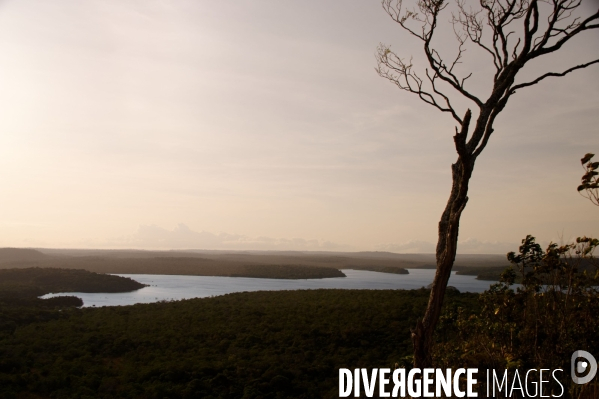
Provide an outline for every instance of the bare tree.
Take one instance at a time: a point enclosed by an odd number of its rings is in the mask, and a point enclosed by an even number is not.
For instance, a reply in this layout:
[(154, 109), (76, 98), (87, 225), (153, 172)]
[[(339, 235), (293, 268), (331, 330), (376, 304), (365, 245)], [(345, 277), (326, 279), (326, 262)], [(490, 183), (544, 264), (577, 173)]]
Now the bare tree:
[(587, 153), (581, 160), (581, 163), (585, 172), (581, 179), (581, 185), (578, 186), (578, 192), (584, 197), (590, 200), (595, 205), (599, 206), (599, 172), (595, 171), (599, 168), (599, 162), (591, 162), (591, 160), (595, 155), (591, 153)]
[[(449, 199), (439, 222), (436, 255), (437, 268), (425, 314), (412, 331), (415, 367), (428, 367), (432, 364), (431, 353), (433, 333), (440, 315), (447, 284), (456, 255), (460, 217), (468, 201), (468, 188), (476, 160), (485, 148), (492, 134), (494, 121), (512, 96), (520, 90), (538, 83), (550, 77), (560, 77), (598, 63), (597, 59), (575, 65), (560, 72), (546, 72), (529, 81), (516, 82), (516, 77), (527, 63), (557, 51), (579, 34), (587, 30), (599, 28), (599, 11), (591, 15), (582, 16), (581, 0), (478, 0), (475, 5), (466, 4), (466, 0), (455, 0), (450, 22), (456, 39), (456, 56), (446, 62), (432, 45), (444, 12), (449, 4), (447, 0), (418, 0), (416, 9), (404, 10), (402, 0), (381, 0), (386, 13), (406, 31), (421, 41), (428, 66), (418, 74), (412, 64), (391, 51), (390, 47), (382, 44), (377, 49), (377, 73), (401, 89), (416, 95), (423, 101), (452, 116), (457, 123), (453, 138), (458, 157), (451, 168), (453, 182)], [(465, 86), (472, 73), (460, 76), (457, 66), (462, 63), (465, 49), (469, 42), (487, 54), (494, 67), (491, 93), (486, 98), (478, 96)], [(473, 119), (470, 108), (462, 113), (456, 109), (454, 95), (474, 104), (476, 115)]]

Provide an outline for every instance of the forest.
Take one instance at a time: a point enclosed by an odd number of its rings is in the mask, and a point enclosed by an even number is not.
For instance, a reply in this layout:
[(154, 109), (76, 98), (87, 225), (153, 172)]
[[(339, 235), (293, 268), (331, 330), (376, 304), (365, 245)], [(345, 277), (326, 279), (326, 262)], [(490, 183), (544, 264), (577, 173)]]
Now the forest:
[[(327, 398), (338, 397), (338, 368), (411, 368), (413, 360), (410, 330), (426, 306), (430, 290), (315, 290), (246, 292), (208, 298), (101, 308), (81, 308), (80, 298), (70, 297), (41, 300), (36, 295), (56, 290), (67, 291), (128, 290), (140, 288), (133, 280), (72, 269), (23, 268), (0, 270), (0, 397), (7, 398)], [(468, 367), (514, 371), (535, 368), (565, 368), (573, 351), (581, 349), (599, 353), (599, 324), (595, 316), (599, 311), (599, 274), (593, 251), (599, 244), (599, 240), (583, 237), (571, 244), (560, 246), (553, 244), (544, 249), (527, 235), (517, 253), (507, 254), (511, 265), (502, 272), (499, 281), (482, 294), (464, 293), (448, 290), (442, 316), (435, 335), (434, 360), (439, 367)], [(588, 399), (597, 397), (599, 387), (596, 382), (581, 386), (571, 383), (565, 370), (566, 398)]]
[[(398, 362), (408, 366), (411, 347), (408, 331), (426, 304), (429, 291), (326, 290), (237, 293), (219, 297), (121, 307), (91, 308), (63, 308), (47, 321), (34, 321), (0, 337), (0, 396), (4, 398), (38, 397), (49, 398), (326, 398), (337, 397), (337, 374), (340, 367), (393, 367)], [(455, 294), (448, 297), (448, 307), (477, 307), (476, 294)]]
[(0, 333), (12, 333), (19, 326), (28, 324), (35, 321), (44, 321), (60, 317), (63, 308), (81, 307), (83, 303), (80, 298), (73, 296), (63, 296), (46, 299), (38, 298), (48, 293), (59, 292), (129, 292), (145, 287), (145, 285), (131, 279), (114, 275), (100, 274), (82, 270), (59, 269), (49, 268), (24, 268), (22, 269), (0, 269)]

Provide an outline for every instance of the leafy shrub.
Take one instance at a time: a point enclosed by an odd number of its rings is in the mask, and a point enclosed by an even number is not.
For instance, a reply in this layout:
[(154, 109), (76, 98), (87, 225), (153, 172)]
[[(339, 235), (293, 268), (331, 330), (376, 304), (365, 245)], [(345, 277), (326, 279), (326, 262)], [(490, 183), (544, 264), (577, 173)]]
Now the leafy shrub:
[[(522, 242), (517, 255), (513, 251), (506, 256), (513, 265), (505, 270), (499, 283), (493, 285), (480, 296), (481, 313), (454, 307), (444, 314), (439, 325), (438, 343), (435, 356), (438, 365), (486, 368), (501, 370), (544, 368), (563, 369), (566, 382), (572, 353), (580, 349), (595, 353), (599, 353), (599, 325), (597, 318), (599, 311), (599, 273), (593, 252), (599, 244), (599, 240), (585, 237), (578, 238), (575, 243), (560, 246), (552, 242), (544, 252), (533, 236), (527, 236)], [(569, 386), (572, 396), (579, 387)], [(517, 277), (523, 283), (514, 288)]]

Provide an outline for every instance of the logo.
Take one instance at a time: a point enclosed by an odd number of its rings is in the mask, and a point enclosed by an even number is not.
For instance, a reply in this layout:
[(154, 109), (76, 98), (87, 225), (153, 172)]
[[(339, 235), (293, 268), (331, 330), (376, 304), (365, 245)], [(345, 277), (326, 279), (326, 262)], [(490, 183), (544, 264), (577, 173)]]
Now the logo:
[[(376, 368), (369, 370), (365, 368), (352, 370), (344, 368), (339, 368), (339, 398), (352, 397), (361, 397), (362, 388), (366, 397), (373, 397), (378, 386), (379, 397), (410, 397), (414, 398), (441, 397), (475, 398), (479, 396), (477, 375), (480, 370), (475, 368), (444, 369), (424, 368), (402, 369)], [(565, 390), (556, 373), (564, 373), (563, 369), (553, 369), (510, 370), (506, 369), (502, 372), (492, 369), (486, 369), (486, 384), (479, 388), (486, 389), (486, 397), (496, 397), (497, 392), (503, 397), (510, 398), (523, 397), (532, 398), (563, 397)], [(598, 370), (597, 361), (591, 353), (583, 350), (576, 350), (571, 357), (571, 378), (575, 384), (586, 384), (595, 378)], [(561, 389), (561, 393), (556, 394), (557, 384)]]
[[(577, 384), (585, 384), (591, 381), (595, 376), (597, 372), (597, 364), (596, 360), (593, 355), (586, 351), (582, 350), (578, 350), (573, 353), (571, 359), (571, 374), (573, 382)], [(586, 376), (579, 377), (579, 375), (583, 375), (586, 372)], [(577, 360), (582, 357), (585, 360)]]

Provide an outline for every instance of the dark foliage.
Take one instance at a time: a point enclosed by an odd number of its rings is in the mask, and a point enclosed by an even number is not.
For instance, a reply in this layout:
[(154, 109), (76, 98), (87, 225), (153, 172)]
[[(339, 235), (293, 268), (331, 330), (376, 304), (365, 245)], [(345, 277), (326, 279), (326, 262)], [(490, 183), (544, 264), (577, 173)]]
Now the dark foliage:
[(83, 270), (44, 268), (28, 268), (24, 269), (8, 269), (0, 270), (0, 292), (11, 289), (10, 287), (17, 285), (30, 287), (32, 289), (37, 288), (41, 293), (40, 295), (53, 292), (110, 292), (112, 293), (133, 291), (145, 287), (145, 285), (131, 279), (123, 277), (111, 275), (94, 273)]
[[(533, 236), (527, 236), (522, 242), (518, 254), (512, 252), (507, 255), (513, 266), (505, 270), (500, 281), (480, 296), (481, 312), (474, 312), (470, 309), (455, 307), (448, 310), (441, 319), (437, 337), (436, 359), (440, 366), (460, 364), (466, 367), (490, 368), (499, 370), (531, 369), (536, 368), (563, 369), (566, 376), (570, 373), (569, 365), (572, 353), (577, 350), (585, 350), (591, 353), (599, 353), (599, 274), (592, 252), (599, 244), (599, 240), (583, 237), (577, 239), (575, 243), (561, 246), (551, 243), (544, 252)], [(567, 387), (570, 397), (595, 398), (599, 391), (596, 387), (576, 386), (570, 383)], [(514, 290), (512, 286), (518, 278), (522, 285)]]
[(585, 172), (581, 179), (581, 185), (579, 185), (577, 189), (579, 193), (590, 200), (595, 205), (599, 206), (599, 172), (596, 171), (599, 167), (599, 162), (593, 162), (591, 161), (595, 154), (588, 153), (581, 159), (581, 163)]
[(287, 279), (297, 279), (346, 277), (341, 271), (333, 267), (296, 264), (249, 264), (238, 261), (224, 261), (194, 257), (166, 257), (144, 258), (123, 258), (86, 256), (84, 257), (62, 258), (52, 258), (41, 261), (24, 261), (16, 263), (5, 263), (4, 267), (18, 268), (29, 267), (73, 269), (82, 269), (97, 273), (128, 274), (156, 274), (243, 277)]
[(73, 296), (66, 296), (47, 299), (41, 299), (37, 297), (53, 292), (127, 292), (139, 289), (146, 286), (128, 278), (94, 273), (82, 270), (75, 270), (44, 268), (28, 268), (26, 269), (10, 269), (0, 270), (0, 337), (4, 334), (12, 334), (18, 326), (24, 325), (38, 321), (46, 321), (62, 317), (62, 314), (54, 310), (71, 307), (79, 307), (84, 304), (80, 298)]
[[(391, 367), (398, 362), (406, 365), (410, 360), (405, 356), (410, 353), (409, 328), (426, 304), (429, 291), (329, 290), (238, 293), (219, 297), (172, 302), (118, 307), (73, 309), (63, 312), (60, 318), (46, 322), (36, 322), (19, 328), (0, 340), (0, 397), (101, 398), (330, 398), (338, 396), (338, 368)], [(456, 294), (449, 297), (450, 306), (470, 307), (478, 295)]]

